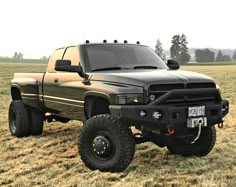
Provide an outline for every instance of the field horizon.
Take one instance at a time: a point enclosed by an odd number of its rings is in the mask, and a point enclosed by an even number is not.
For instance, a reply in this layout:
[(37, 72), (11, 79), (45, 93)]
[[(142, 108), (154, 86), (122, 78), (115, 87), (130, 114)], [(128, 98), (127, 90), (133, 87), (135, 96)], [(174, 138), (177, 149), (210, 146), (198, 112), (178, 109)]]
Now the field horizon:
[(217, 129), (217, 141), (215, 146), (209, 155), (200, 158), (196, 157), (185, 157), (170, 154), (166, 148), (160, 148), (151, 143), (145, 143), (140, 145), (136, 145), (136, 150), (134, 159), (129, 167), (123, 172), (119, 173), (115, 173), (92, 171), (85, 167), (78, 155), (78, 150), (77, 143), (82, 123), (77, 121), (72, 121), (67, 124), (56, 122), (51, 124), (45, 123), (43, 134), (35, 137), (31, 136), (19, 139), (10, 135), (8, 127), (8, 108), (11, 101), (10, 92), (10, 82), (15, 72), (44, 72), (46, 68), (46, 64), (34, 64), (0, 63), (0, 186), (69, 186), (73, 187), (80, 186), (91, 186), (96, 187), (111, 186), (134, 187), (143, 186), (147, 187), (152, 186), (236, 186), (236, 120), (234, 117), (236, 113), (236, 88), (235, 84), (236, 76), (236, 65), (218, 66), (184, 66), (180, 68), (183, 70), (192, 71), (206, 74), (215, 79), (216, 83), (221, 87), (223, 97), (230, 101), (230, 113), (225, 120), (225, 128), (221, 129)]

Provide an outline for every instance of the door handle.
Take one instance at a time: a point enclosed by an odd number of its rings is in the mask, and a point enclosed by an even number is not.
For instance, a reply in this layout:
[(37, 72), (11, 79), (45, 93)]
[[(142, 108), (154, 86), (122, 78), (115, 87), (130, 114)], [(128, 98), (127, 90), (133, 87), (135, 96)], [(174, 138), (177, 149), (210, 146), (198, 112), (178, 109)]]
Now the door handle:
[(58, 83), (59, 79), (57, 78), (55, 78), (54, 81), (54, 83)]

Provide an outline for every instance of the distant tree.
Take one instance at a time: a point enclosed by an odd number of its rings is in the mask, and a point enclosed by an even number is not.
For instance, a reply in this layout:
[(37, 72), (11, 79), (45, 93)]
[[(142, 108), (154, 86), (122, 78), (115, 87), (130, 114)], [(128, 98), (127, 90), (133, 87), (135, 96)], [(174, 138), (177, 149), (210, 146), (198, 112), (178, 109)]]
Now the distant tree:
[(180, 35), (174, 35), (172, 38), (172, 42), (171, 40), (172, 46), (171, 44), (170, 52), (171, 58), (174, 59), (178, 60), (181, 64), (188, 62), (190, 60), (190, 56), (188, 52), (188, 49), (187, 44), (188, 44), (186, 36), (183, 33), (180, 37)]
[(216, 57), (216, 62), (220, 62), (224, 61), (224, 58), (221, 50), (219, 50)]
[(190, 58), (190, 56), (188, 52), (188, 49), (187, 44), (188, 44), (186, 36), (183, 34), (182, 35), (180, 38), (180, 52), (181, 50), (180, 54), (180, 58), (179, 56), (180, 62), (184, 63), (189, 62)]
[(157, 39), (156, 46), (155, 47), (155, 51), (158, 56), (163, 60), (164, 60), (165, 62), (166, 58), (165, 54), (163, 54), (163, 49), (162, 44), (160, 40), (161, 39)]
[(226, 62), (227, 61), (231, 61), (232, 60), (230, 56), (231, 55), (223, 55), (222, 61)]
[(18, 54), (18, 58), (17, 56), (18, 59), (23, 59), (23, 55), (20, 51)]
[(45, 56), (44, 56), (39, 59), (45, 60), (49, 59)]
[(214, 62), (215, 60), (215, 52), (212, 51), (208, 49), (205, 49), (205, 52), (207, 56), (207, 59), (205, 59), (209, 62)]
[(13, 56), (14, 59), (17, 59), (18, 55), (18, 53), (16, 51)]
[(220, 50), (219, 50), (217, 55), (216, 58), (217, 63), (218, 62), (231, 61), (232, 60), (230, 56), (231, 55), (223, 55), (222, 51)]
[(236, 60), (236, 50), (235, 50), (232, 57), (233, 60)]
[(19, 53), (15, 52), (13, 56), (13, 59), (23, 59), (23, 55), (20, 51)]
[(174, 35), (172, 38), (171, 44), (172, 44), (170, 48), (170, 55), (172, 59), (179, 60), (179, 56), (181, 51), (180, 44), (180, 36), (178, 35)]
[(155, 51), (158, 56), (164, 60), (166, 58), (162, 58), (166, 56), (163, 55), (163, 49), (162, 44), (160, 40), (161, 39), (157, 39), (156, 46), (155, 47)]
[(164, 53), (162, 56), (162, 60), (165, 61), (167, 60), (166, 55)]
[(214, 52), (209, 50), (210, 49), (199, 49), (195, 50), (195, 58), (196, 62), (214, 62), (215, 60), (215, 54)]

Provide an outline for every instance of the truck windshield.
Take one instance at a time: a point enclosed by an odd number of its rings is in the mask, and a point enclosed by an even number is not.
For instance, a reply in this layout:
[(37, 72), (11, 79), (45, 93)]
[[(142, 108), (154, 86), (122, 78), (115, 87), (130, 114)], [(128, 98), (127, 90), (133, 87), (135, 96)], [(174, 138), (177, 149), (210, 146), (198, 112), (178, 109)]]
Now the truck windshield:
[(131, 45), (121, 44), (123, 45), (115, 44), (96, 44), (92, 45), (86, 45), (85, 48), (87, 55), (87, 59), (90, 71), (100, 71), (111, 70), (132, 69), (168, 69), (166, 65), (152, 49), (146, 46), (138, 45)]

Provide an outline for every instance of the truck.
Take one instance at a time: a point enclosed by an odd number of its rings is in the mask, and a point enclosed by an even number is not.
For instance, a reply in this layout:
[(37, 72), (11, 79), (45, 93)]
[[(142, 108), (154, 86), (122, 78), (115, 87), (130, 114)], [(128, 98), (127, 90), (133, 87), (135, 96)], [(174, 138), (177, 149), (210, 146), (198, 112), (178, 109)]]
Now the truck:
[(111, 43), (104, 42), (98, 43), (91, 43), (87, 41), (82, 44), (69, 46), (56, 49), (50, 58), (46, 72), (42, 73), (16, 73), (11, 81), (11, 93), (12, 101), (9, 107), (9, 128), (12, 135), (17, 137), (38, 136), (42, 134), (45, 121), (50, 122), (58, 121), (64, 123), (74, 120), (78, 120), (83, 122), (79, 135), (78, 152), (82, 161), (89, 169), (111, 172), (122, 172), (128, 167), (134, 157), (136, 144), (151, 142), (162, 148), (166, 147), (171, 154), (177, 154), (185, 156), (206, 156), (214, 147), (216, 140), (216, 126), (223, 128), (223, 118), (229, 113), (229, 102), (221, 97), (221, 90), (211, 77), (198, 73), (180, 70), (178, 61), (171, 59), (165, 62), (149, 47), (139, 43), (131, 44), (126, 42), (119, 43), (115, 41)]

